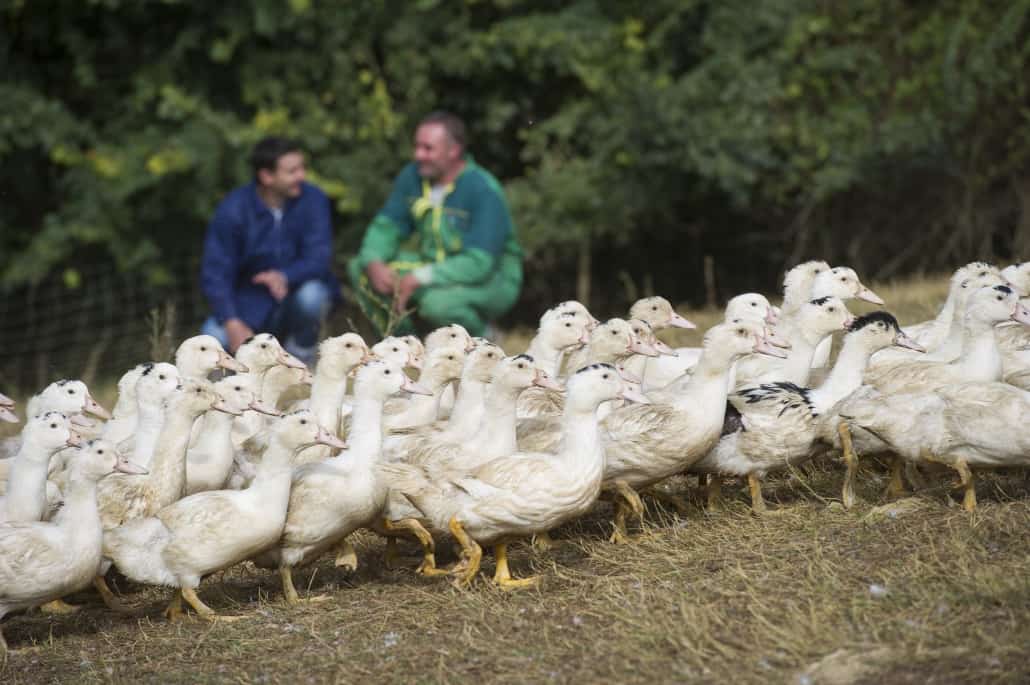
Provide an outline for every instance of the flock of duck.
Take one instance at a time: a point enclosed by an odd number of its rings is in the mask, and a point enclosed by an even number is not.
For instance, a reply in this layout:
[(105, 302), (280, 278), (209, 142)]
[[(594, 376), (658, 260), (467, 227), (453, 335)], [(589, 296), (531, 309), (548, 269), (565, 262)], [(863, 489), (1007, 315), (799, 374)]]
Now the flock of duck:
[[(944, 464), (959, 474), (967, 510), (976, 506), (971, 468), (1026, 465), (1030, 446), (1020, 426), (1030, 409), (1030, 313), (1019, 298), (1030, 291), (1030, 262), (1003, 270), (977, 261), (955, 271), (946, 302), (934, 320), (904, 328), (886, 310), (855, 317), (846, 309), (849, 298), (884, 304), (850, 269), (812, 260), (788, 271), (781, 308), (752, 292), (729, 300), (724, 321), (706, 331), (702, 347), (671, 349), (654, 335), (666, 327), (694, 328), (660, 296), (636, 301), (626, 318), (598, 322), (578, 301), (563, 302), (544, 313), (527, 353), (509, 356), (497, 345), (449, 324), (420, 339), (388, 337), (370, 347), (354, 332), (323, 340), (313, 373), (267, 333), (252, 337), (232, 357), (210, 336), (189, 337), (178, 348), (174, 363), (143, 363), (122, 376), (113, 413), (98, 405), (82, 381), (57, 380), (28, 401), (23, 431), (0, 446), (0, 615), (39, 605), (51, 613), (76, 610), (60, 598), (92, 584), (112, 609), (124, 609), (104, 578), (112, 565), (132, 581), (177, 589), (165, 615), (174, 620), (189, 606), (205, 620), (235, 620), (215, 613), (195, 593), (203, 577), (245, 561), (279, 572), (286, 602), (303, 601), (293, 584), (292, 570), (330, 553), (338, 566), (354, 569), (359, 562), (347, 536), (363, 528), (387, 537), (387, 563), (395, 563), (397, 537), (414, 538), (422, 547), (421, 575), (450, 577), (459, 587), (472, 583), (479, 572), (483, 546), (491, 545), (497, 562), (493, 581), (504, 589), (533, 585), (540, 579), (511, 577), (506, 545), (524, 537), (546, 547), (549, 531), (590, 511), (600, 497), (614, 502), (612, 542), (628, 542), (627, 519), (643, 516), (642, 491), (682, 505), (682, 500), (655, 485), (680, 474), (695, 473), (706, 486), (709, 507), (718, 507), (723, 477), (746, 478), (754, 512), (763, 513), (763, 476), (841, 449), (847, 467), (841, 500), (851, 506), (857, 453), (894, 455), (889, 493), (896, 496), (933, 464)], [(438, 568), (434, 544), (444, 537), (461, 547), (458, 562)], [(0, 394), (0, 419), (17, 423), (14, 402)], [(831, 337), (842, 331), (840, 348), (831, 367)]]

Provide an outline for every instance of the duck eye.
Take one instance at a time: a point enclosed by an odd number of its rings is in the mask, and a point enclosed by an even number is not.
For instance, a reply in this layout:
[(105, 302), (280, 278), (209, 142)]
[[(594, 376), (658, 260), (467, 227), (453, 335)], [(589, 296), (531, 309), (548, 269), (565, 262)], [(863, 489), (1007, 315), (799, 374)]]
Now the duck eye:
[(104, 450), (103, 449), (99, 449), (101, 450), (98, 450), (98, 454), (102, 455), (104, 454)]
[(205, 346), (201, 346), (200, 351), (205, 352), (207, 351), (207, 347)]
[(396, 352), (399, 352), (399, 348), (397, 347), (393, 347), (392, 350), (392, 351)]
[(831, 312), (831, 313), (836, 311), (836, 308), (831, 306), (831, 307), (828, 308), (828, 311)]
[(49, 425), (52, 429), (56, 429), (58, 427), (56, 423), (53, 423)]
[(384, 375), (390, 375), (391, 373), (392, 372), (388, 369), (387, 368), (384, 372)]
[(565, 322), (565, 327), (571, 327), (571, 324), (567, 322), (566, 324)]
[(754, 307), (758, 306), (757, 303), (758, 302), (751, 302), (751, 306)]
[(345, 346), (345, 348), (349, 349), (353, 347), (353, 344), (351, 343), (346, 343)]
[(979, 274), (980, 277), (982, 277), (986, 275), (988, 273), (985, 271), (981, 271)]
[(236, 391), (242, 391), (242, 387), (240, 386), (235, 386), (234, 389)]
[(658, 307), (655, 305), (652, 306), (652, 311), (657, 311)]
[(264, 343), (262, 344), (261, 345), (261, 349), (267, 349), (268, 345)]
[(303, 425), (307, 425), (307, 420), (305, 419), (301, 419), (300, 424)]
[(197, 394), (201, 394), (202, 390), (199, 387), (195, 389), (195, 393)]
[(845, 282), (847, 280), (845, 276), (844, 278), (843, 275), (840, 279), (841, 282)]
[(518, 366), (519, 369), (525, 369), (525, 365), (523, 363), (519, 363)]
[(166, 378), (166, 376), (165, 375), (159, 374), (159, 380), (165, 380)]
[(617, 335), (617, 332), (614, 330), (612, 330), (611, 333), (613, 336)]
[(602, 378), (607, 380), (610, 377), (608, 373), (604, 373), (602, 376)]
[(1004, 298), (1000, 295), (995, 298), (999, 301), (1002, 301)]

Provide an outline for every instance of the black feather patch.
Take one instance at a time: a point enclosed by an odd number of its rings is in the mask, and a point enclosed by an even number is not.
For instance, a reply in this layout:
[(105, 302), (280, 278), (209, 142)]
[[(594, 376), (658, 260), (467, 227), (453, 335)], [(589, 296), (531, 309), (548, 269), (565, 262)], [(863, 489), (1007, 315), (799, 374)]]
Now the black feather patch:
[(515, 356), (515, 359), (522, 359), (526, 360), (531, 363), (535, 363), (535, 361), (533, 357), (527, 354), (520, 354)]
[(256, 336), (252, 335), (243, 341), (242, 345), (246, 345), (255, 339)]
[(603, 369), (613, 371), (617, 371), (613, 365), (606, 363), (595, 363), (578, 369), (575, 373), (577, 374), (592, 370)]
[(814, 299), (809, 302), (814, 305), (821, 306), (830, 300), (832, 298), (829, 296), (825, 296), (823, 297)]
[(848, 330), (850, 332), (858, 331), (867, 326), (879, 322), (883, 322), (890, 328), (894, 330), (900, 330), (899, 323), (893, 315), (885, 311), (880, 310), (871, 312), (856, 318)]
[(141, 375), (144, 376), (148, 375), (153, 369), (154, 367), (154, 363), (147, 363), (143, 365), (144, 369)]
[(55, 383), (58, 387), (62, 387), (67, 384), (71, 382), (70, 380), (66, 379), (61, 379), (55, 382)]
[(721, 436), (729, 435), (738, 432), (743, 432), (746, 430), (743, 423), (743, 418), (740, 412), (731, 404), (727, 401), (725, 412)]
[(996, 290), (1008, 294), (1012, 294), (1013, 292), (1011, 288), (1005, 285), (995, 285), (994, 288)]
[(747, 404), (752, 404), (760, 402), (777, 402), (782, 407), (779, 413), (780, 417), (789, 409), (798, 409), (804, 406), (812, 416), (817, 416), (811, 400), (810, 389), (801, 387), (791, 382), (776, 382), (741, 389), (737, 394), (745, 399)]

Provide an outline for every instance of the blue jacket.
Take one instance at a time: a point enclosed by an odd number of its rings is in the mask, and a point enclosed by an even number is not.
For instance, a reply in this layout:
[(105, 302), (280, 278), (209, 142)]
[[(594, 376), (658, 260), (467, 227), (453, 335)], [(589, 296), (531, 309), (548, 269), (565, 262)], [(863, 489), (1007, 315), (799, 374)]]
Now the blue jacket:
[(265, 286), (252, 284), (250, 279), (258, 273), (270, 269), (280, 270), (286, 275), (291, 291), (312, 279), (322, 280), (334, 295), (334, 300), (339, 298), (340, 286), (331, 271), (332, 237), (329, 199), (315, 186), (304, 182), (301, 195), (284, 204), (281, 225), (276, 229), (274, 216), (259, 198), (255, 183), (251, 182), (230, 192), (218, 206), (207, 230), (201, 266), (201, 287), (211, 306), (216, 320), (221, 323), (230, 318), (238, 317), (258, 331), (278, 304)]

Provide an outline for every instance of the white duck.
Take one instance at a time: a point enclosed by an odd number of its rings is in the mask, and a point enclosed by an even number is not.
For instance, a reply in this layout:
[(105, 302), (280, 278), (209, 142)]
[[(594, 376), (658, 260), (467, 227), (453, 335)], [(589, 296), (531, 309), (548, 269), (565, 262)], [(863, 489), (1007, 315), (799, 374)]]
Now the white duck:
[(317, 463), (309, 463), (294, 469), (285, 526), (277, 544), (255, 559), (257, 565), (267, 568), (279, 568), (285, 598), (292, 604), (300, 600), (292, 581), (292, 569), (312, 561), (356, 530), (370, 525), (381, 515), (388, 491), (374, 469), (381, 453), (383, 405), (388, 397), (402, 391), (429, 395), (430, 391), (409, 379), (398, 365), (379, 361), (370, 361), (358, 369), (354, 384), (355, 404), (354, 425), (361, 428), (352, 432), (350, 448), (336, 456)]
[(506, 553), (508, 540), (549, 530), (588, 511), (600, 492), (605, 456), (595, 411), (600, 403), (620, 398), (647, 401), (643, 396), (632, 396), (614, 367), (606, 364), (595, 364), (576, 373), (569, 380), (564, 415), (565, 427), (563, 448), (557, 455), (526, 453), (489, 461), (470, 473), (456, 472), (447, 481), (431, 480), (422, 468), (405, 464), (388, 464), (381, 467), (392, 485), (413, 503), (437, 530), (449, 530), (463, 547), (464, 567), (456, 582), (469, 584), (478, 572), (482, 553), (480, 545), (492, 543), (497, 561), (494, 581), (504, 589), (533, 585), (538, 578), (511, 579)]
[(178, 388), (182, 381), (177, 369), (174, 365), (164, 362), (144, 365), (132, 394), (136, 397), (135, 425), (132, 434), (118, 444), (119, 450), (127, 454), (133, 462), (147, 469), (155, 450), (164, 422), (166, 410), (165, 402)]
[(993, 265), (983, 262), (972, 262), (955, 270), (950, 280), (947, 298), (936, 318), (904, 327), (905, 332), (927, 350), (933, 352), (948, 338), (956, 312), (961, 316), (962, 309), (958, 302), (962, 289), (975, 290), (985, 285), (1005, 284), (1003, 283), (982, 283), (978, 285), (962, 285), (972, 279), (982, 279), (992, 275), (1002, 280), (1001, 272)]
[[(30, 398), (26, 407), (26, 416), (31, 418), (49, 412), (56, 412), (65, 414), (75, 427), (81, 431), (91, 428), (94, 424), (83, 414), (89, 414), (102, 419), (111, 419), (111, 414), (92, 397), (85, 383), (79, 380), (62, 380), (51, 383), (38, 394)], [(20, 437), (13, 436), (0, 443), (0, 451), (6, 456), (0, 457), (0, 480), (5, 479), (9, 460), (20, 448)]]
[[(947, 312), (948, 325), (940, 329), (940, 336), (933, 330), (924, 330), (925, 343), (917, 340), (927, 351), (927, 355), (917, 355), (911, 352), (899, 349), (882, 350), (873, 357), (872, 365), (877, 366), (888, 363), (918, 358), (922, 361), (938, 361), (949, 362), (955, 360), (962, 350), (965, 326), (964, 317), (971, 295), (983, 287), (1007, 284), (996, 268), (978, 263), (974, 263), (958, 271), (957, 276), (972, 271), (972, 275), (951, 286), (948, 299), (942, 312)], [(906, 327), (906, 332), (917, 327)], [(1014, 329), (1023, 330), (1019, 325)]]
[(666, 403), (615, 409), (603, 422), (606, 459), (603, 487), (617, 494), (615, 528), (612, 541), (626, 541), (625, 519), (630, 510), (641, 516), (642, 506), (636, 492), (687, 469), (714, 446), (721, 433), (728, 390), (729, 372), (735, 361), (754, 352), (783, 358), (783, 351), (768, 344), (764, 337), (764, 327), (758, 324), (742, 323), (731, 326), (722, 324), (710, 328), (704, 336), (704, 352), (692, 375)]
[(22, 440), (18, 453), (12, 458), (6, 494), (0, 497), (0, 523), (9, 522), (41, 521), (47, 505), (47, 474), (51, 457), (64, 447), (81, 445), (81, 439), (72, 429), (69, 419), (59, 412), (47, 412), (28, 421), (21, 434)]
[[(661, 356), (648, 361), (643, 376), (643, 389), (647, 392), (663, 388), (692, 369), (700, 357), (703, 347), (680, 347), (674, 349), (676, 356)], [(766, 297), (758, 293), (745, 293), (731, 298), (726, 304), (723, 323), (735, 323), (741, 321), (764, 323), (767, 328), (767, 340), (773, 344), (778, 344), (782, 339), (770, 328), (776, 323), (778, 316)]]
[(388, 429), (404, 429), (429, 424), (437, 420), (444, 389), (460, 377), (466, 354), (464, 346), (458, 349), (444, 345), (427, 352), (426, 366), (419, 378), (419, 383), (430, 391), (431, 395), (418, 395), (408, 399), (396, 399), (386, 404), (384, 422)]
[(217, 614), (197, 597), (196, 590), (204, 576), (248, 559), (275, 544), (282, 534), (289, 500), (294, 454), (317, 443), (333, 447), (345, 447), (344, 443), (320, 426), (310, 411), (303, 410), (279, 419), (274, 438), (252, 484), (245, 490), (220, 490), (197, 493), (166, 506), (146, 517), (132, 521), (104, 533), (104, 556), (113, 560), (121, 572), (137, 582), (180, 588), (166, 611), (166, 615), (171, 621), (181, 616), (183, 598), (203, 618), (209, 620), (235, 620)]
[[(612, 318), (590, 330), (589, 341), (585, 347), (571, 354), (568, 363), (568, 368), (575, 370), (593, 363), (606, 363), (619, 366), (634, 355), (657, 357), (659, 352), (653, 346), (642, 340), (634, 333), (632, 324), (624, 319)], [(561, 414), (563, 409), (563, 396), (560, 392), (544, 387), (528, 390), (519, 397), (518, 418), (522, 419)]]
[(241, 415), (248, 411), (255, 411), (273, 417), (281, 416), (282, 412), (262, 402), (256, 392), (257, 379), (248, 374), (243, 373), (224, 378), (214, 383), (213, 388), (229, 411), (209, 411), (194, 425), (199, 427), (199, 438), (187, 451), (186, 473), (187, 477), (186, 494), (190, 495), (198, 492), (225, 488), (234, 464), (234, 450), (231, 438), (232, 425), (237, 415)]
[[(133, 474), (146, 472), (121, 457), (113, 444), (102, 440), (95, 440), (79, 448), (69, 460), (69, 468), (72, 474), (62, 507), (52, 522), (32, 522), (10, 523), (0, 526), (0, 613), (0, 619), (12, 611), (43, 604), (88, 586), (100, 562), (102, 529), (99, 517), (96, 496), (97, 481), (116, 471)], [(6, 660), (7, 644), (0, 632), (1, 662)]]
[(104, 424), (101, 433), (102, 438), (118, 445), (135, 433), (138, 420), (138, 406), (136, 392), (136, 384), (146, 369), (154, 365), (150, 362), (139, 364), (128, 371), (117, 382), (118, 394), (116, 402), (112, 411), (113, 417)]
[[(853, 269), (846, 267), (834, 267), (829, 270), (819, 273), (813, 281), (811, 299), (815, 300), (825, 297), (837, 297), (845, 302), (852, 299), (856, 299), (879, 305), (885, 304), (883, 300), (861, 282), (857, 274)], [(822, 340), (817, 347), (812, 362), (813, 368), (819, 370), (820, 378), (825, 372), (825, 367), (828, 365), (832, 347), (832, 337), (827, 337)], [(788, 326), (791, 322), (789, 318), (782, 324)]]
[(816, 277), (820, 274), (829, 271), (830, 267), (827, 262), (819, 260), (813, 260), (796, 265), (786, 272), (783, 284), (784, 290), (784, 296), (780, 313), (780, 317), (788, 317), (792, 315), (805, 303), (812, 299), (812, 288)]
[(536, 334), (532, 339), (526, 351), (549, 375), (556, 378), (560, 373), (562, 359), (565, 354), (588, 343), (591, 327), (584, 317), (578, 316), (573, 310), (555, 316), (549, 309), (541, 318)]
[(902, 361), (874, 366), (866, 373), (866, 383), (885, 393), (930, 391), (948, 384), (969, 381), (996, 381), (1002, 378), (1002, 359), (995, 336), (995, 327), (1000, 323), (1011, 320), (1030, 326), (1030, 311), (1020, 303), (1018, 295), (1007, 285), (980, 288), (969, 297), (963, 322), (963, 342), (961, 355), (952, 362), (928, 361)]
[(771, 382), (784, 381), (802, 385), (807, 384), (811, 373), (812, 361), (819, 343), (834, 332), (847, 329), (854, 318), (840, 299), (835, 297), (824, 297), (801, 305), (792, 316), (792, 324), (784, 330), (778, 327), (777, 332), (784, 335), (791, 348), (784, 359), (770, 359), (766, 357), (754, 357), (740, 361), (735, 371), (735, 387)]
[[(260, 333), (250, 338), (240, 345), (236, 352), (236, 359), (247, 367), (250, 373), (254, 374), (260, 378), (262, 400), (271, 405), (264, 386), (270, 369), (280, 366), (290, 367), (302, 371), (307, 371), (307, 366), (284, 349), (274, 335), (267, 333)], [(265, 425), (263, 417), (255, 413), (250, 413), (239, 421), (234, 422), (233, 433), (233, 441), (235, 446), (239, 447), (249, 438), (259, 433)]]
[(747, 387), (730, 396), (722, 437), (714, 448), (690, 468), (690, 472), (710, 475), (710, 495), (718, 492), (718, 479), (727, 475), (747, 478), (754, 512), (760, 514), (766, 510), (761, 490), (761, 481), (769, 471), (796, 465), (814, 456), (820, 448), (816, 443), (820, 434), (819, 425), (827, 415), (834, 416), (834, 406), (862, 385), (862, 375), (872, 353), (895, 344), (918, 351), (921, 347), (902, 332), (896, 319), (887, 312), (878, 311), (857, 318), (848, 329), (839, 355), (827, 379), (816, 389), (800, 387), (792, 383), (776, 383)]
[(209, 335), (198, 335), (186, 339), (178, 346), (175, 356), (175, 365), (183, 378), (190, 378), (206, 380), (211, 372), (219, 368), (239, 373), (243, 373), (249, 370), (246, 365), (235, 359), (227, 353), (217, 339)]

